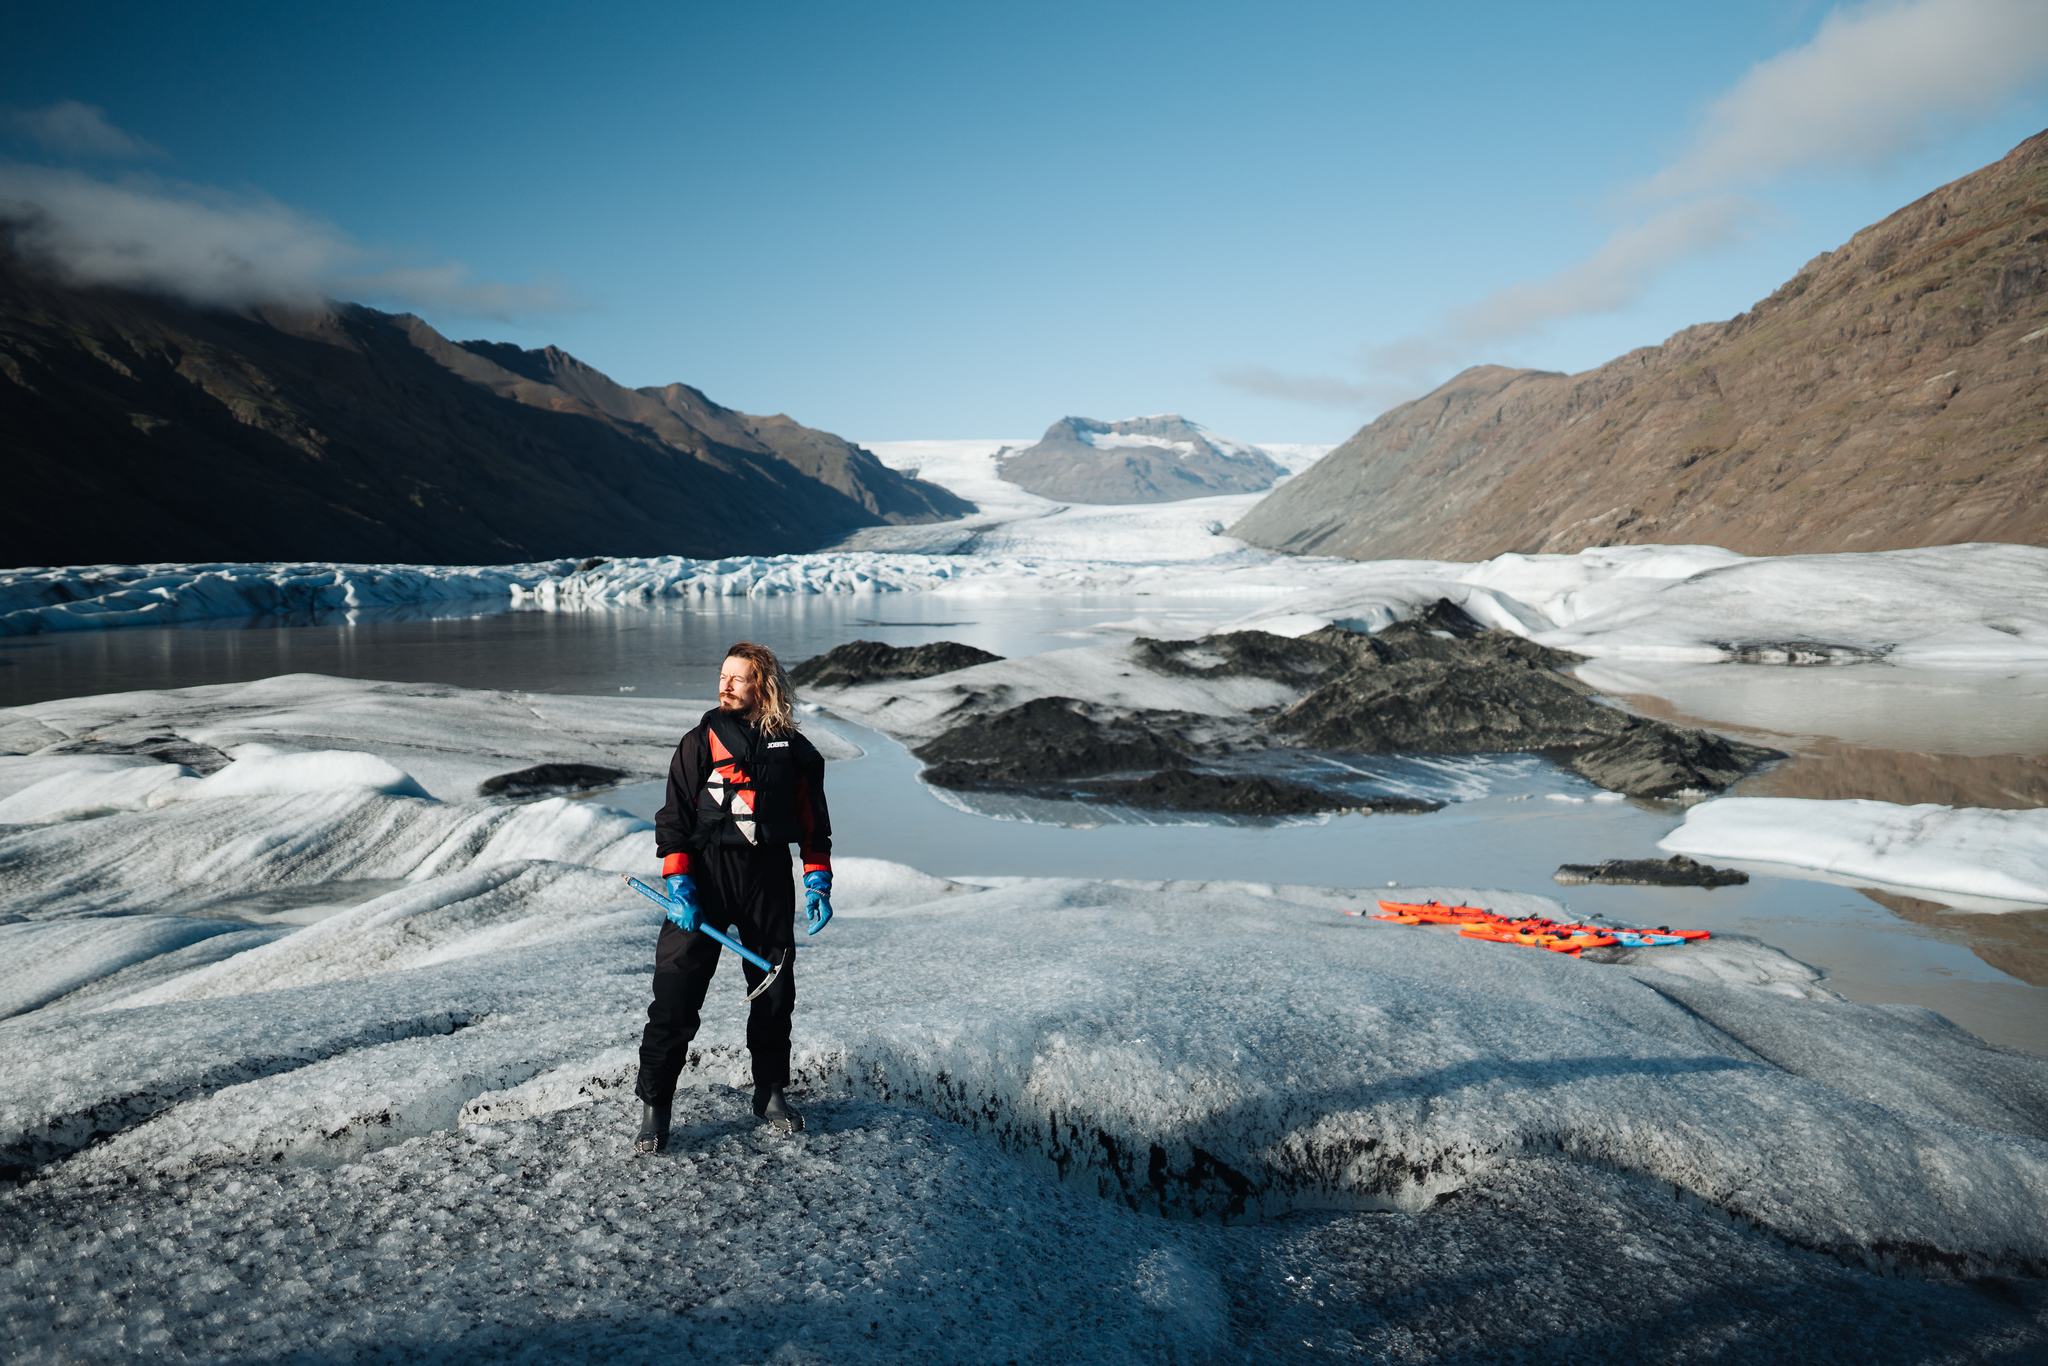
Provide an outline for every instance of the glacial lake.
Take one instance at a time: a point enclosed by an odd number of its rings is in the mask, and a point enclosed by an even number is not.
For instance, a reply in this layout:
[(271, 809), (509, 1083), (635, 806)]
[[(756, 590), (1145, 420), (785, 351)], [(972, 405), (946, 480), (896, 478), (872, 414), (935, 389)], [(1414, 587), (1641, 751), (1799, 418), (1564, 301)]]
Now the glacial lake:
[[(1558, 864), (1659, 856), (1654, 844), (1683, 817), (1671, 803), (1605, 800), (1589, 784), (1534, 757), (1463, 758), (1418, 766), (1411, 778), (1463, 799), (1427, 816), (1350, 816), (1278, 826), (1121, 819), (1071, 808), (979, 813), (916, 782), (917, 761), (887, 736), (830, 718), (867, 756), (833, 765), (828, 777), (838, 850), (957, 875), (1254, 881), (1355, 887), (1494, 886), (1553, 895), (1581, 914), (1752, 935), (1824, 970), (1828, 987), (1859, 1001), (1928, 1006), (1994, 1042), (2048, 1054), (2048, 909), (1985, 914), (1882, 888), (1866, 890), (1753, 869), (1747, 886), (1706, 890), (1555, 885)], [(709, 699), (725, 648), (738, 639), (759, 639), (793, 662), (856, 638), (906, 645), (951, 639), (1009, 656), (1165, 633), (1192, 608), (1187, 598), (1057, 594), (969, 598), (906, 594), (725, 599), (571, 611), (514, 608), (502, 600), (0, 639), (0, 706), (98, 693), (243, 681), (294, 672), (556, 693)], [(2048, 805), (2048, 670), (1907, 671), (1880, 664), (1830, 668), (1596, 663), (1582, 671), (1618, 702), (1650, 714), (1705, 723), (1792, 752), (1793, 758), (1745, 782), (1742, 793), (2013, 806)], [(591, 798), (646, 816), (660, 803), (658, 784), (641, 784)]]

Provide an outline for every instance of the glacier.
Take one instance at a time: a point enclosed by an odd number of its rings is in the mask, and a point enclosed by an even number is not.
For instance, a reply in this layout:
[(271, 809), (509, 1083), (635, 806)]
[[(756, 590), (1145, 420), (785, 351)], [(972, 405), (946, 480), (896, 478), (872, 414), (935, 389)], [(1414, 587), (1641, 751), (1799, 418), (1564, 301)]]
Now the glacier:
[(177, 623), (299, 611), (364, 612), (438, 602), (506, 603), (541, 610), (617, 609), (675, 600), (831, 594), (933, 593), (956, 598), (998, 598), (1019, 592), (1136, 593), (1202, 607), (1195, 631), (1254, 628), (1299, 635), (1331, 622), (1371, 632), (1447, 598), (1484, 623), (1594, 658), (1680, 662), (1847, 663), (1871, 661), (1938, 667), (2048, 662), (2048, 548), (1984, 544), (1853, 554), (1747, 558), (1711, 547), (1629, 546), (1552, 556), (1505, 555), (1478, 564), (1426, 561), (1359, 562), (1278, 556), (1246, 547), (1221, 531), (1247, 495), (1132, 508), (1053, 507), (1033, 517), (876, 530), (861, 536), (876, 548), (707, 560), (667, 557), (495, 567), (311, 565), (167, 565), (0, 571), (0, 636)]
[[(5, 721), (55, 731), (175, 716), (228, 760), (205, 779), (158, 760), (177, 796), (0, 826), (1, 1049), (1, 1319), (22, 1362), (331, 1353), (568, 1359), (660, 1350), (784, 1360), (1309, 1358), (1303, 1340), (1386, 1354), (1611, 1333), (1680, 1351), (1826, 1321), (1853, 1340), (1878, 1329), (1971, 1352), (2045, 1340), (2036, 1297), (1989, 1309), (1968, 1278), (2038, 1277), (2048, 1264), (2048, 1060), (1986, 1044), (1927, 1010), (1844, 1001), (1807, 966), (1741, 937), (1593, 963), (1367, 919), (1374, 895), (1455, 898), (1555, 914), (1547, 898), (1455, 886), (1375, 892), (1266, 883), (945, 876), (858, 856), (840, 860), (834, 925), (799, 951), (795, 1090), (814, 1127), (770, 1138), (746, 1110), (741, 988), (716, 982), (678, 1106), (676, 1150), (636, 1159), (630, 1079), (658, 915), (618, 880), (655, 862), (647, 823), (594, 801), (478, 799), (472, 786), (524, 732), (565, 755), (628, 761), (695, 703), (551, 698), (557, 717), (520, 713), (491, 692), (306, 678), (51, 703)], [(1515, 1292), (1418, 1319), (1429, 1286), (1477, 1277)], [(236, 908), (297, 890), (319, 908), (307, 925), (250, 924)], [(9, 801), (67, 780), (57, 754), (0, 759), (29, 769)], [(1740, 1324), (1680, 1314), (1706, 1287), (1745, 1305)], [(296, 755), (293, 781), (207, 784)], [(79, 754), (81, 788), (141, 770)], [(814, 715), (805, 724), (838, 764), (860, 752)], [(1628, 1297), (1566, 1290), (1585, 1277), (1627, 1277)]]

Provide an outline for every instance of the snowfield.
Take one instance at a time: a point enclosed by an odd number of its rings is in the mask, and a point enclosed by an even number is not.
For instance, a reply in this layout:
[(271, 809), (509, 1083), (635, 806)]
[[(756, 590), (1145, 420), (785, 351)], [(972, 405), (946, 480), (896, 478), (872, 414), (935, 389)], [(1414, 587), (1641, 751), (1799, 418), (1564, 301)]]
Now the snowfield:
[[(1595, 963), (1364, 919), (1371, 893), (1262, 884), (944, 877), (866, 858), (841, 859), (834, 924), (798, 954), (797, 1098), (815, 1127), (780, 1139), (757, 1130), (745, 1105), (744, 1003), (732, 980), (715, 983), (668, 1155), (635, 1158), (629, 1090), (658, 916), (616, 874), (654, 871), (647, 823), (586, 800), (484, 801), (472, 789), (523, 733), (565, 760), (637, 760), (696, 706), (299, 679), (69, 701), (0, 714), (9, 735), (181, 737), (228, 760), (202, 780), (164, 757), (47, 753), (0, 759), (0, 774), (45, 811), (0, 828), (1, 1161), (23, 1183), (0, 1197), (0, 1317), (20, 1362), (379, 1352), (392, 1359), (601, 1357), (618, 1350), (817, 1361), (1310, 1358), (1324, 1352), (1446, 1356), (1510, 1342), (1560, 1350), (1586, 1332), (1687, 1352), (1825, 1325), (1874, 1350), (1939, 1341), (1960, 1354), (2048, 1343), (2048, 1302), (2030, 1287), (1991, 1301), (1951, 1279), (2048, 1271), (2048, 1060), (1987, 1045), (1926, 1010), (1843, 1001), (1802, 964), (1740, 937)], [(50, 797), (53, 783), (93, 789), (147, 766), (174, 775), (131, 804)], [(1514, 1291), (1427, 1313), (1432, 1286), (1482, 1269)], [(1422, 887), (1403, 892), (1555, 914), (1547, 897)], [(1566, 1293), (1585, 1278), (1626, 1277), (1627, 1297)], [(841, 760), (859, 752), (812, 720), (812, 735)], [(1723, 1297), (1707, 1315), (1681, 1315), (1707, 1284)]]

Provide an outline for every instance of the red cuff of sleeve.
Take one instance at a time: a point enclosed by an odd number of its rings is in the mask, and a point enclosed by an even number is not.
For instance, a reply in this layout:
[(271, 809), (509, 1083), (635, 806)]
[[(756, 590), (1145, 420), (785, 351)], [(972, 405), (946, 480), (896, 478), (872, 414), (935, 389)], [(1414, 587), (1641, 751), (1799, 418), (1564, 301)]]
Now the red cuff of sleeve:
[(664, 859), (662, 867), (662, 876), (688, 875), (690, 871), (689, 853), (680, 851), (667, 855)]
[(804, 857), (803, 869), (806, 874), (818, 871), (831, 872), (831, 864), (829, 855), (808, 855)]

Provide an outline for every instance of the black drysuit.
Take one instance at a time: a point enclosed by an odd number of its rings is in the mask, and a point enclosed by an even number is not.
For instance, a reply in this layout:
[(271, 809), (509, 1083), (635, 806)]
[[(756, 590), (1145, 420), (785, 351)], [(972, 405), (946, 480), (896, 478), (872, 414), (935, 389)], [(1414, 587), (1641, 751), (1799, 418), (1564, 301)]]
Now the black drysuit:
[[(793, 965), (795, 898), (788, 845), (798, 843), (807, 869), (828, 869), (831, 840), (821, 755), (800, 733), (764, 737), (758, 725), (713, 708), (679, 742), (670, 766), (666, 803), (656, 817), (657, 853), (664, 858), (664, 873), (687, 872), (694, 878), (705, 923), (735, 934), (744, 946), (783, 967), (775, 984), (751, 1003), (747, 1036), (755, 1085), (787, 1086), (795, 989)], [(637, 1094), (655, 1105), (670, 1099), (700, 1024), (700, 1011), (723, 948), (716, 940), (664, 920), (656, 947), (653, 996), (641, 1045)], [(759, 985), (763, 970), (741, 960), (749, 991)]]

